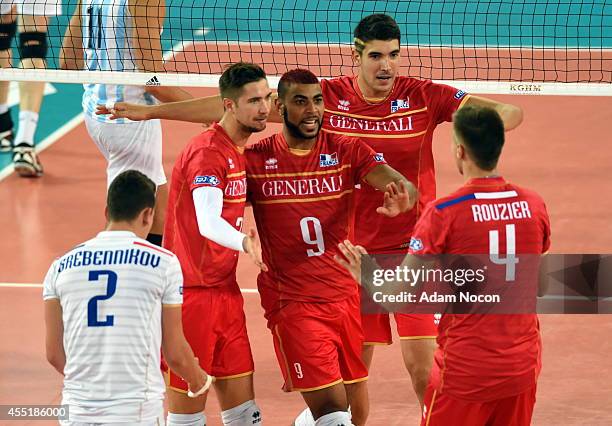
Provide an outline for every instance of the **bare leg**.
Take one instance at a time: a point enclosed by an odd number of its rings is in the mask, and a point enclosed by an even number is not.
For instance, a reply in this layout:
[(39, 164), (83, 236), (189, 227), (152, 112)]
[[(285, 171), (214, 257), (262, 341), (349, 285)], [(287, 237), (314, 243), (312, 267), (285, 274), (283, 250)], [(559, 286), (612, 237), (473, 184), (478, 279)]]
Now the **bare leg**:
[[(9, 81), (0, 81), (0, 151), (10, 151), (13, 147), (13, 122), (9, 111), (8, 98), (10, 83)], [(11, 42), (14, 36), (14, 28), (16, 17), (14, 5), (11, 12), (4, 15), (0, 16), (0, 23), (3, 27), (2, 34), (2, 39), (3, 47)], [(12, 51), (10, 47), (0, 50), (0, 68), (10, 68), (12, 65)]]
[[(20, 103), (19, 126), (15, 140), (15, 144), (13, 161), (16, 172), (23, 177), (37, 177), (42, 176), (43, 170), (34, 150), (34, 135), (37, 127), (40, 107), (44, 91), (45, 83), (41, 82), (21, 82), (19, 86), (20, 90)], [(40, 32), (46, 34), (48, 21), (47, 16), (19, 15), (20, 33)], [(26, 69), (46, 69), (46, 61), (42, 58), (26, 58), (20, 59), (20, 67)], [(37, 40), (31, 40), (26, 44), (34, 46), (41, 43)]]
[(433, 358), (436, 347), (436, 343), (435, 339), (419, 339), (415, 340), (409, 339), (401, 340), (402, 353), (405, 366), (411, 376), (413, 388), (417, 396), (422, 408), (425, 391), (429, 380), (429, 376), (433, 362)]
[(369, 398), (368, 394), (367, 381), (362, 381), (345, 385), (348, 400), (351, 411), (352, 419), (352, 423), (356, 426), (365, 426), (369, 413)]

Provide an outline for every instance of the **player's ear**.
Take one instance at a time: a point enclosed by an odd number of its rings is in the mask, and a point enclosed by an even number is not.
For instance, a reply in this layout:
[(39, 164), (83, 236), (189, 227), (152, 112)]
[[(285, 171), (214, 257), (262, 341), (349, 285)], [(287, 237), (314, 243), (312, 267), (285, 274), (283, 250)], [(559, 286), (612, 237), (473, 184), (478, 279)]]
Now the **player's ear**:
[(227, 111), (233, 111), (234, 107), (234, 102), (232, 99), (228, 98), (223, 98), (223, 102), (224, 110)]
[(105, 206), (104, 213), (107, 223), (111, 221), (110, 220), (108, 206)]
[(139, 219), (143, 226), (148, 227), (152, 226), (154, 218), (154, 209), (150, 207), (146, 207), (141, 213)]
[(464, 160), (466, 155), (465, 147), (461, 144), (457, 144), (457, 151), (456, 149), (457, 160)]
[(275, 106), (279, 114), (279, 115), (283, 116), (285, 107), (281, 100), (277, 97), (274, 101), (275, 102)]
[(360, 66), (361, 64), (361, 56), (359, 52), (354, 48), (351, 49), (351, 54), (353, 62), (356, 66)]

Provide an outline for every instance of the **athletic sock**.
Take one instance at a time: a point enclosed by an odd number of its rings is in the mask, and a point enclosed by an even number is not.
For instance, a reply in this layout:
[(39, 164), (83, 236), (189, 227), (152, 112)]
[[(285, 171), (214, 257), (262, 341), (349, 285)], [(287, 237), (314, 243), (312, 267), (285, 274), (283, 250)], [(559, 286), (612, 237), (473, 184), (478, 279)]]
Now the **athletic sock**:
[(26, 144), (32, 146), (34, 145), (34, 136), (38, 122), (39, 114), (35, 112), (29, 111), (20, 111), (19, 116), (19, 125), (17, 133), (15, 140), (15, 145)]

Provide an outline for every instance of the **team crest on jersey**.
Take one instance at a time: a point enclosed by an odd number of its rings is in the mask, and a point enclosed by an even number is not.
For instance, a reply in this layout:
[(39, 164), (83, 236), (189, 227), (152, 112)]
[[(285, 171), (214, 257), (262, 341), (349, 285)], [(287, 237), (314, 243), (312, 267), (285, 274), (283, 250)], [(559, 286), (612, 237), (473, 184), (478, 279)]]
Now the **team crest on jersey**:
[(275, 158), (270, 158), (265, 161), (265, 168), (266, 170), (270, 170), (277, 169), (278, 167), (278, 160)]
[(405, 100), (399, 99), (395, 100), (391, 102), (391, 113), (395, 113), (399, 110), (405, 109), (409, 109), (409, 100), (407, 97)]
[(235, 167), (234, 163), (232, 159), (233, 158), (228, 158), (228, 163), (229, 169), (234, 169)]
[(320, 154), (320, 167), (327, 167), (334, 166), (339, 164), (337, 152), (332, 154)]
[(220, 184), (220, 181), (216, 176), (212, 175), (207, 175), (203, 176), (196, 176), (194, 180), (194, 185), (198, 185), (217, 186)]
[(414, 251), (419, 251), (423, 249), (424, 247), (422, 241), (418, 238), (412, 237), (409, 244), (409, 248)]
[(374, 160), (377, 162), (385, 162), (384, 155), (383, 153), (376, 153), (374, 157)]
[(456, 94), (454, 96), (455, 99), (459, 100), (463, 98), (467, 93), (466, 92), (462, 90), (458, 90)]
[(337, 108), (340, 110), (347, 111), (349, 111), (350, 102), (346, 100), (340, 100), (339, 99)]

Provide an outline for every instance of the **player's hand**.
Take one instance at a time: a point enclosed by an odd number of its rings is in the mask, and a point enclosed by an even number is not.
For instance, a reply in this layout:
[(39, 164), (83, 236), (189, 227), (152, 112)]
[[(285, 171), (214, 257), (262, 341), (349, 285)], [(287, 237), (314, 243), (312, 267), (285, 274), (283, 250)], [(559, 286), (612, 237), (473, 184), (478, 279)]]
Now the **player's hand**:
[(135, 121), (140, 121), (150, 119), (150, 111), (153, 106), (142, 105), (123, 102), (117, 102), (113, 104), (110, 103), (106, 105), (97, 105), (95, 115), (110, 115), (109, 119), (114, 120), (120, 118), (126, 118)]
[(349, 271), (355, 280), (361, 285), (361, 265), (362, 255), (366, 255), (368, 254), (364, 247), (352, 244), (349, 240), (346, 240), (338, 244), (338, 247), (343, 256), (335, 255), (334, 258), (339, 264)]
[(188, 396), (191, 398), (195, 398), (203, 394), (209, 390), (211, 386), (217, 379), (207, 373), (198, 365), (198, 380), (192, 383), (189, 383), (188, 388)]
[(250, 256), (253, 261), (262, 271), (267, 272), (268, 270), (267, 266), (263, 263), (261, 247), (255, 229), (251, 228), (248, 232), (243, 240), (243, 248), (246, 253)]
[(390, 217), (394, 217), (414, 207), (417, 197), (417, 191), (412, 183), (405, 184), (403, 181), (399, 181), (399, 185), (393, 182), (387, 185), (384, 195), (383, 206), (377, 208), (377, 213)]

